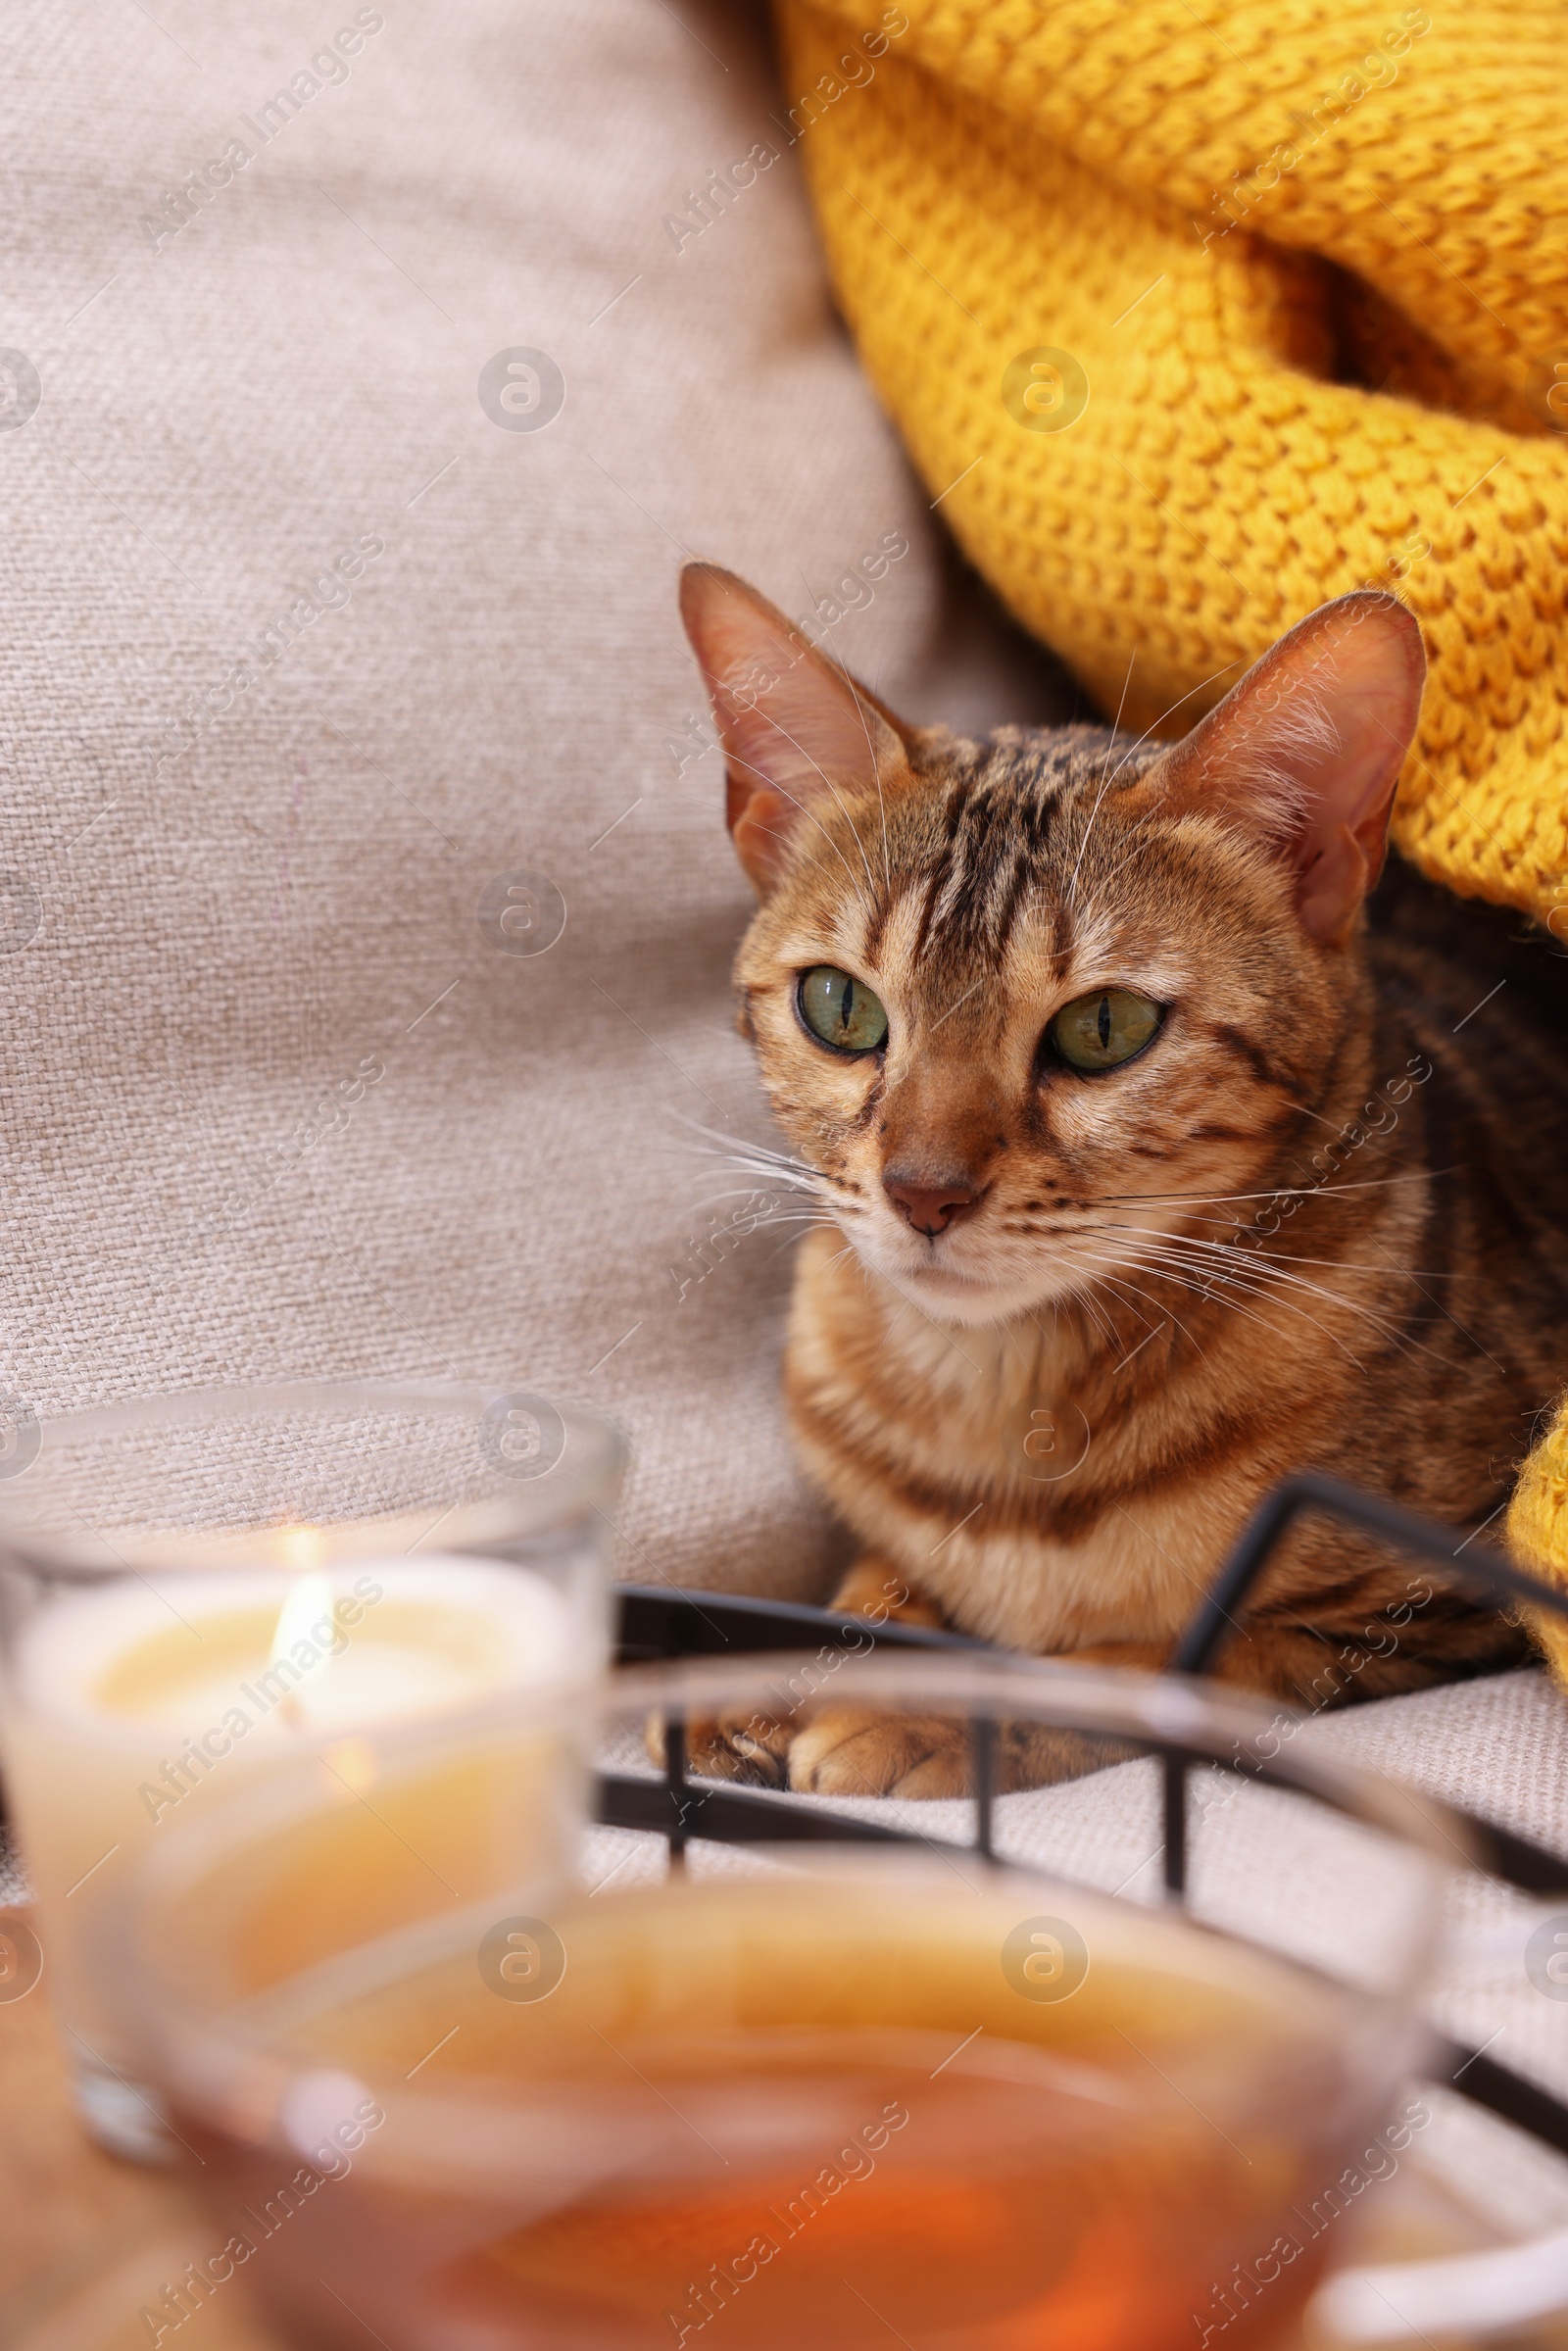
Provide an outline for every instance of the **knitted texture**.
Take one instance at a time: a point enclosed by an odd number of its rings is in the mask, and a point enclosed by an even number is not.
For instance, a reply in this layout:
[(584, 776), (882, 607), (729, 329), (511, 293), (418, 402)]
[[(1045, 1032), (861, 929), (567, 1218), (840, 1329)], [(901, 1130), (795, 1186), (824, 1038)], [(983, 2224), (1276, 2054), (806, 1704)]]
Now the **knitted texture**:
[[(1506, 1521), (1509, 1546), (1522, 1565), (1554, 1584), (1568, 1587), (1568, 1408), (1566, 1404), (1548, 1433), (1524, 1466)], [(1540, 1615), (1531, 1627), (1559, 1680), (1568, 1687), (1568, 1621)]]
[[(1568, 151), (1559, 135), (1564, 19), (1560, 0), (1481, 0), (1426, 11), (1353, 0), (907, 0), (880, 16), (860, 0), (777, 0), (791, 115), (842, 305), (868, 369), (942, 514), (1003, 598), (1129, 726), (1180, 734), (1283, 630), (1325, 600), (1365, 583), (1394, 588), (1421, 620), (1431, 670), (1418, 738), (1401, 776), (1393, 834), (1418, 867), (1460, 892), (1527, 908), (1568, 941)], [(1508, 1525), (1523, 1561), (1568, 1584), (1568, 1414), (1529, 1464)], [(1568, 1679), (1568, 1636), (1548, 1642)]]
[[(871, 64), (858, 36), (879, 20), (864, 0), (781, 0), (786, 84), (839, 296), (869, 371), (949, 524), (1020, 619), (1063, 655), (1109, 710), (1177, 734), (1288, 626), (1323, 601), (1364, 583), (1394, 586), (1421, 620), (1433, 674), (1394, 822), (1396, 842), (1423, 869), (1459, 890), (1549, 915), (1568, 869), (1568, 154), (1560, 135), (1563, 11), (1557, 0), (1483, 0), (1439, 16), (1357, 0), (906, 0), (884, 21), (908, 24)], [(1072, 421), (1072, 382), (1052, 414), (1050, 377), (1024, 422), (1003, 395), (1009, 362), (1064, 352), (1087, 376), (1087, 404)]]

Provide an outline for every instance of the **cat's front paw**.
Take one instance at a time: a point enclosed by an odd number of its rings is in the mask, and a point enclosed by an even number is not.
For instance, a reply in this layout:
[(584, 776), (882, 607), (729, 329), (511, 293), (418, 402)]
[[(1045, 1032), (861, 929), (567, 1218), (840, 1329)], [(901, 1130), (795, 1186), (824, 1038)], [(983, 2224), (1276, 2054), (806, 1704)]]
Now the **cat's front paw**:
[(966, 1727), (949, 1719), (876, 1713), (849, 1707), (823, 1708), (797, 1730), (787, 1748), (788, 1786), (799, 1791), (841, 1796), (888, 1796), (928, 1799), (965, 1795), (970, 1790), (970, 1747)]
[[(687, 1723), (687, 1770), (694, 1777), (726, 1780), (754, 1787), (783, 1788), (789, 1785), (788, 1760), (797, 1726), (751, 1709), (740, 1709), (712, 1718), (694, 1717)], [(650, 1726), (649, 1747), (655, 1762), (664, 1762), (662, 1724), (657, 1721)]]

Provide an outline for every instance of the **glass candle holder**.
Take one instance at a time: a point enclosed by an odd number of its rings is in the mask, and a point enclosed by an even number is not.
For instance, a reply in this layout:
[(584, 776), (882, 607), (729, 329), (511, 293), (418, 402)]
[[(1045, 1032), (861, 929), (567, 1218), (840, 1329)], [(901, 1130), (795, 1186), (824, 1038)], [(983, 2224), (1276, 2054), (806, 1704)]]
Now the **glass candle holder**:
[[(782, 1694), (822, 1686), (809, 1658), (678, 1666), (619, 1675), (601, 1703), (602, 1808), (614, 1820), (679, 1831), (683, 1860), (632, 1825), (588, 1834), (575, 1889), (542, 1905), (496, 1837), (462, 1905), (400, 1919), (342, 1902), (330, 1920), (301, 1911), (324, 1848), (366, 1833), (317, 1774), (278, 1780), (221, 1822), (191, 1822), (149, 1855), (114, 1927), (122, 2033), (167, 2099), (207, 2211), (211, 2252), (141, 2316), (150, 2332), (248, 2284), (297, 2351), (355, 2351), (368, 2332), (391, 2351), (690, 2351), (726, 2327), (756, 2351), (862, 2351), (896, 2338), (916, 2351), (1160, 2351), (1213, 2335), (1258, 2349), (1291, 2333), (1324, 2267), (1326, 2189), (1372, 2135), (1412, 2131), (1403, 2086), (1427, 2038), (1415, 2012), (1445, 1881), (1464, 1849), (1450, 1815), (1280, 1738), (1278, 1710), (1213, 1689), (1080, 1668), (907, 1652), (840, 1665), (814, 1716), (859, 1739), (907, 1721), (969, 1719), (993, 1740), (1056, 1730), (1083, 1765), (1174, 1746), (1196, 1761), (1191, 1909), (1179, 1913), (1119, 1861), (1097, 1887), (1051, 1864), (1049, 1797), (1027, 1853), (1007, 1848), (1018, 1797), (995, 1805), (996, 1858), (953, 1841), (957, 1805), (825, 1804), (682, 1778), (668, 1763), (706, 1719), (777, 1718)], [(1157, 1767), (1133, 1761), (1144, 1788), (1157, 1865)]]
[[(81, 2110), (92, 2133), (118, 2153), (163, 2161), (172, 2152), (160, 2102), (118, 2038), (104, 1985), (118, 1959), (101, 1931), (138, 1864), (178, 1826), (214, 1816), (253, 1786), (306, 1759), (372, 1818), (384, 1740), (458, 1719), (530, 1720), (540, 1701), (589, 1690), (607, 1661), (612, 1516), (623, 1450), (610, 1426), (535, 1396), (477, 1389), (307, 1385), (198, 1393), (122, 1404), (31, 1429), (0, 1487), (0, 1659), (5, 1775), (20, 1843), (40, 1903), (42, 1939)], [(562, 1882), (583, 1815), (580, 1739), (566, 1720), (509, 1755), (504, 1789), (469, 1758), (475, 1819), (504, 1799), (511, 1859), (541, 1888)], [(433, 1904), (467, 1865), (449, 1818), (451, 1790), (407, 1790), (386, 1841), (404, 1840)]]

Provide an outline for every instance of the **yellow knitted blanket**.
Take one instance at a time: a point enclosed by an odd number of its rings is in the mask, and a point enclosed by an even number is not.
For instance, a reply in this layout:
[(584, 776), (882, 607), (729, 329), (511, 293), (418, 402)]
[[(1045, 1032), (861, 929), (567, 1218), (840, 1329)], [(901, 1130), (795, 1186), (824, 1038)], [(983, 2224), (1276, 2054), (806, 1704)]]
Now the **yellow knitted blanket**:
[[(799, 143), (841, 302), (866, 366), (944, 518), (1022, 622), (1054, 647), (1123, 722), (1180, 734), (1283, 630), (1324, 600), (1364, 583), (1394, 587), (1421, 620), (1432, 671), (1419, 735), (1401, 780), (1394, 837), (1420, 868), (1458, 891), (1526, 908), (1568, 943), (1568, 138), (1563, 133), (1568, 10), (1560, 0), (1434, 0), (1430, 11), (1388, 0), (778, 0), (788, 119), (778, 124)], [(1568, 1411), (1529, 1461), (1508, 1525), (1521, 1561), (1568, 1583)], [(1568, 1678), (1568, 1635), (1548, 1636), (1555, 1665)]]

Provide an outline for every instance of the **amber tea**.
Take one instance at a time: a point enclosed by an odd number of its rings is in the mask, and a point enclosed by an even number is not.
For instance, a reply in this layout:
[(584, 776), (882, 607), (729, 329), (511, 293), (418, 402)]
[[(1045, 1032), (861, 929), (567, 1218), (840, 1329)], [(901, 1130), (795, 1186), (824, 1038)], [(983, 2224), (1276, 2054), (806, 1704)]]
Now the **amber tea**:
[(1366, 2001), (1171, 1917), (996, 1871), (962, 1855), (962, 1874), (934, 1862), (768, 1868), (581, 1899), (546, 1920), (510, 1920), (366, 1984), (366, 1953), (351, 1986), (332, 1965), (263, 1984), (244, 2023), (264, 2047), (210, 2095), (185, 2083), (175, 2111), (233, 2272), (243, 2271), (301, 2351), (361, 2351), (368, 2329), (397, 2351), (852, 2351), (901, 2340), (914, 2351), (1160, 2351), (1194, 2343), (1235, 2265), (1273, 2279), (1224, 2339), (1263, 2346), (1288, 2328), (1314, 2282), (1321, 2252), (1300, 2216), (1388, 2090), (1368, 2057)]

